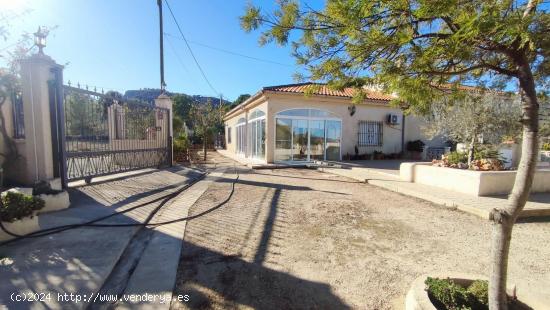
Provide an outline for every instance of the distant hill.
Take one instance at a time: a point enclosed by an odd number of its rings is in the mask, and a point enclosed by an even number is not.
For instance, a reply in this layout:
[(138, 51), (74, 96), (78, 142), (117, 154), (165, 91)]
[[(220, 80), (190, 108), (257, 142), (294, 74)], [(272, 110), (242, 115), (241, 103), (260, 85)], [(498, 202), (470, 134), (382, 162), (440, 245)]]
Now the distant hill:
[[(143, 101), (147, 102), (152, 104), (156, 98), (160, 95), (160, 89), (156, 89), (144, 88), (146, 89), (134, 90), (127, 90), (124, 95), (124, 99), (131, 99)], [(182, 93), (165, 92), (170, 97), (177, 95), (185, 95), (191, 97), (196, 102), (205, 103), (210, 99), (216, 106), (219, 102), (219, 98), (197, 95), (189, 95)], [(226, 105), (231, 105), (231, 101), (223, 100)]]

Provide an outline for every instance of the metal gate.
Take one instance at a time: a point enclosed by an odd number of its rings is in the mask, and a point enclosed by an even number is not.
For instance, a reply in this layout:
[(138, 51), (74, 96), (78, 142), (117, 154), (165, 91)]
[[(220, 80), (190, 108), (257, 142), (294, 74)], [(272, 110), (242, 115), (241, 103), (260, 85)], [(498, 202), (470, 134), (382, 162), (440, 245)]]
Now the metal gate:
[(58, 168), (65, 184), (70, 181), (81, 180), (88, 182), (95, 177), (151, 167), (158, 167), (169, 166), (171, 162), (171, 146), (170, 127), (171, 116), (168, 109), (153, 106), (147, 103), (124, 100), (116, 93), (109, 93), (105, 94), (76, 87), (62, 85), (55, 90), (56, 95), (52, 100), (62, 107), (58, 111), (57, 121), (58, 151), (53, 155), (58, 157), (61, 164)]

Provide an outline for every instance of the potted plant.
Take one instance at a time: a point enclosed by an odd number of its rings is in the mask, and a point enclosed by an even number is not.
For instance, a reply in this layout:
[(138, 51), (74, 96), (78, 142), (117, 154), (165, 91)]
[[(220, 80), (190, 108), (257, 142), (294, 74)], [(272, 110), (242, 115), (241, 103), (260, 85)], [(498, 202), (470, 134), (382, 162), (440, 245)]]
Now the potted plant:
[(421, 160), (422, 158), (422, 154), (424, 150), (425, 143), (423, 141), (419, 140), (413, 140), (415, 141), (411, 141), (407, 142), (407, 151), (411, 154), (411, 158), (415, 160)]
[[(460, 275), (442, 276), (435, 276), (433, 277), (425, 275), (416, 278), (406, 297), (405, 306), (405, 310), (425, 310), (448, 309), (488, 309), (488, 280), (482, 276), (458, 274)], [(510, 309), (534, 309), (542, 303), (533, 296), (518, 296), (516, 292), (515, 288), (508, 288), (507, 291)]]

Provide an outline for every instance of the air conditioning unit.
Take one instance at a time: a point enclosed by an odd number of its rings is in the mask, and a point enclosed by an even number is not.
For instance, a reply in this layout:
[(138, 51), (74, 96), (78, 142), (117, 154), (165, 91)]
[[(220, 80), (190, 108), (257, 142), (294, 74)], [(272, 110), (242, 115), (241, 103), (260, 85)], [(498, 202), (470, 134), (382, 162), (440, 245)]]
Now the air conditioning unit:
[(395, 114), (388, 114), (387, 117), (387, 123), (391, 125), (398, 125), (400, 123), (400, 119), (399, 115)]

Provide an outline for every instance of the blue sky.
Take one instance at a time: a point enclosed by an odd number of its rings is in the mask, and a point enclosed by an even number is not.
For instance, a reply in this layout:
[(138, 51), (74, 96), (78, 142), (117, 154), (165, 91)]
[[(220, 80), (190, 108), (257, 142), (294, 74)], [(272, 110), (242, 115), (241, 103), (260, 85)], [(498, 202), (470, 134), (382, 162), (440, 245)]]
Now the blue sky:
[[(67, 64), (64, 73), (65, 81), (121, 91), (143, 88), (159, 88), (158, 8), (155, 0), (0, 0), (1, 11), (10, 19), (10, 36), (7, 41), (0, 41), (0, 50), (19, 40), (22, 32), (34, 33), (39, 25), (58, 27), (48, 36), (45, 52), (60, 64)], [(226, 99), (233, 100), (241, 93), (254, 93), (264, 86), (283, 84), (294, 82), (292, 77), (297, 69), (289, 47), (281, 47), (274, 44), (262, 47), (257, 44), (258, 33), (246, 33), (240, 29), (238, 17), (243, 14), (247, 1), (223, 0), (194, 1), (189, 0), (168, 0), (198, 60), (216, 91), (223, 94)], [(193, 94), (217, 96), (203, 79), (184, 43), (165, 5), (164, 7), (165, 47), (165, 78), (168, 90)], [(229, 51), (284, 64), (280, 65), (252, 60), (208, 48), (203, 45), (224, 49)], [(265, 0), (253, 2), (267, 8), (275, 2)], [(15, 16), (29, 10), (20, 16)]]

